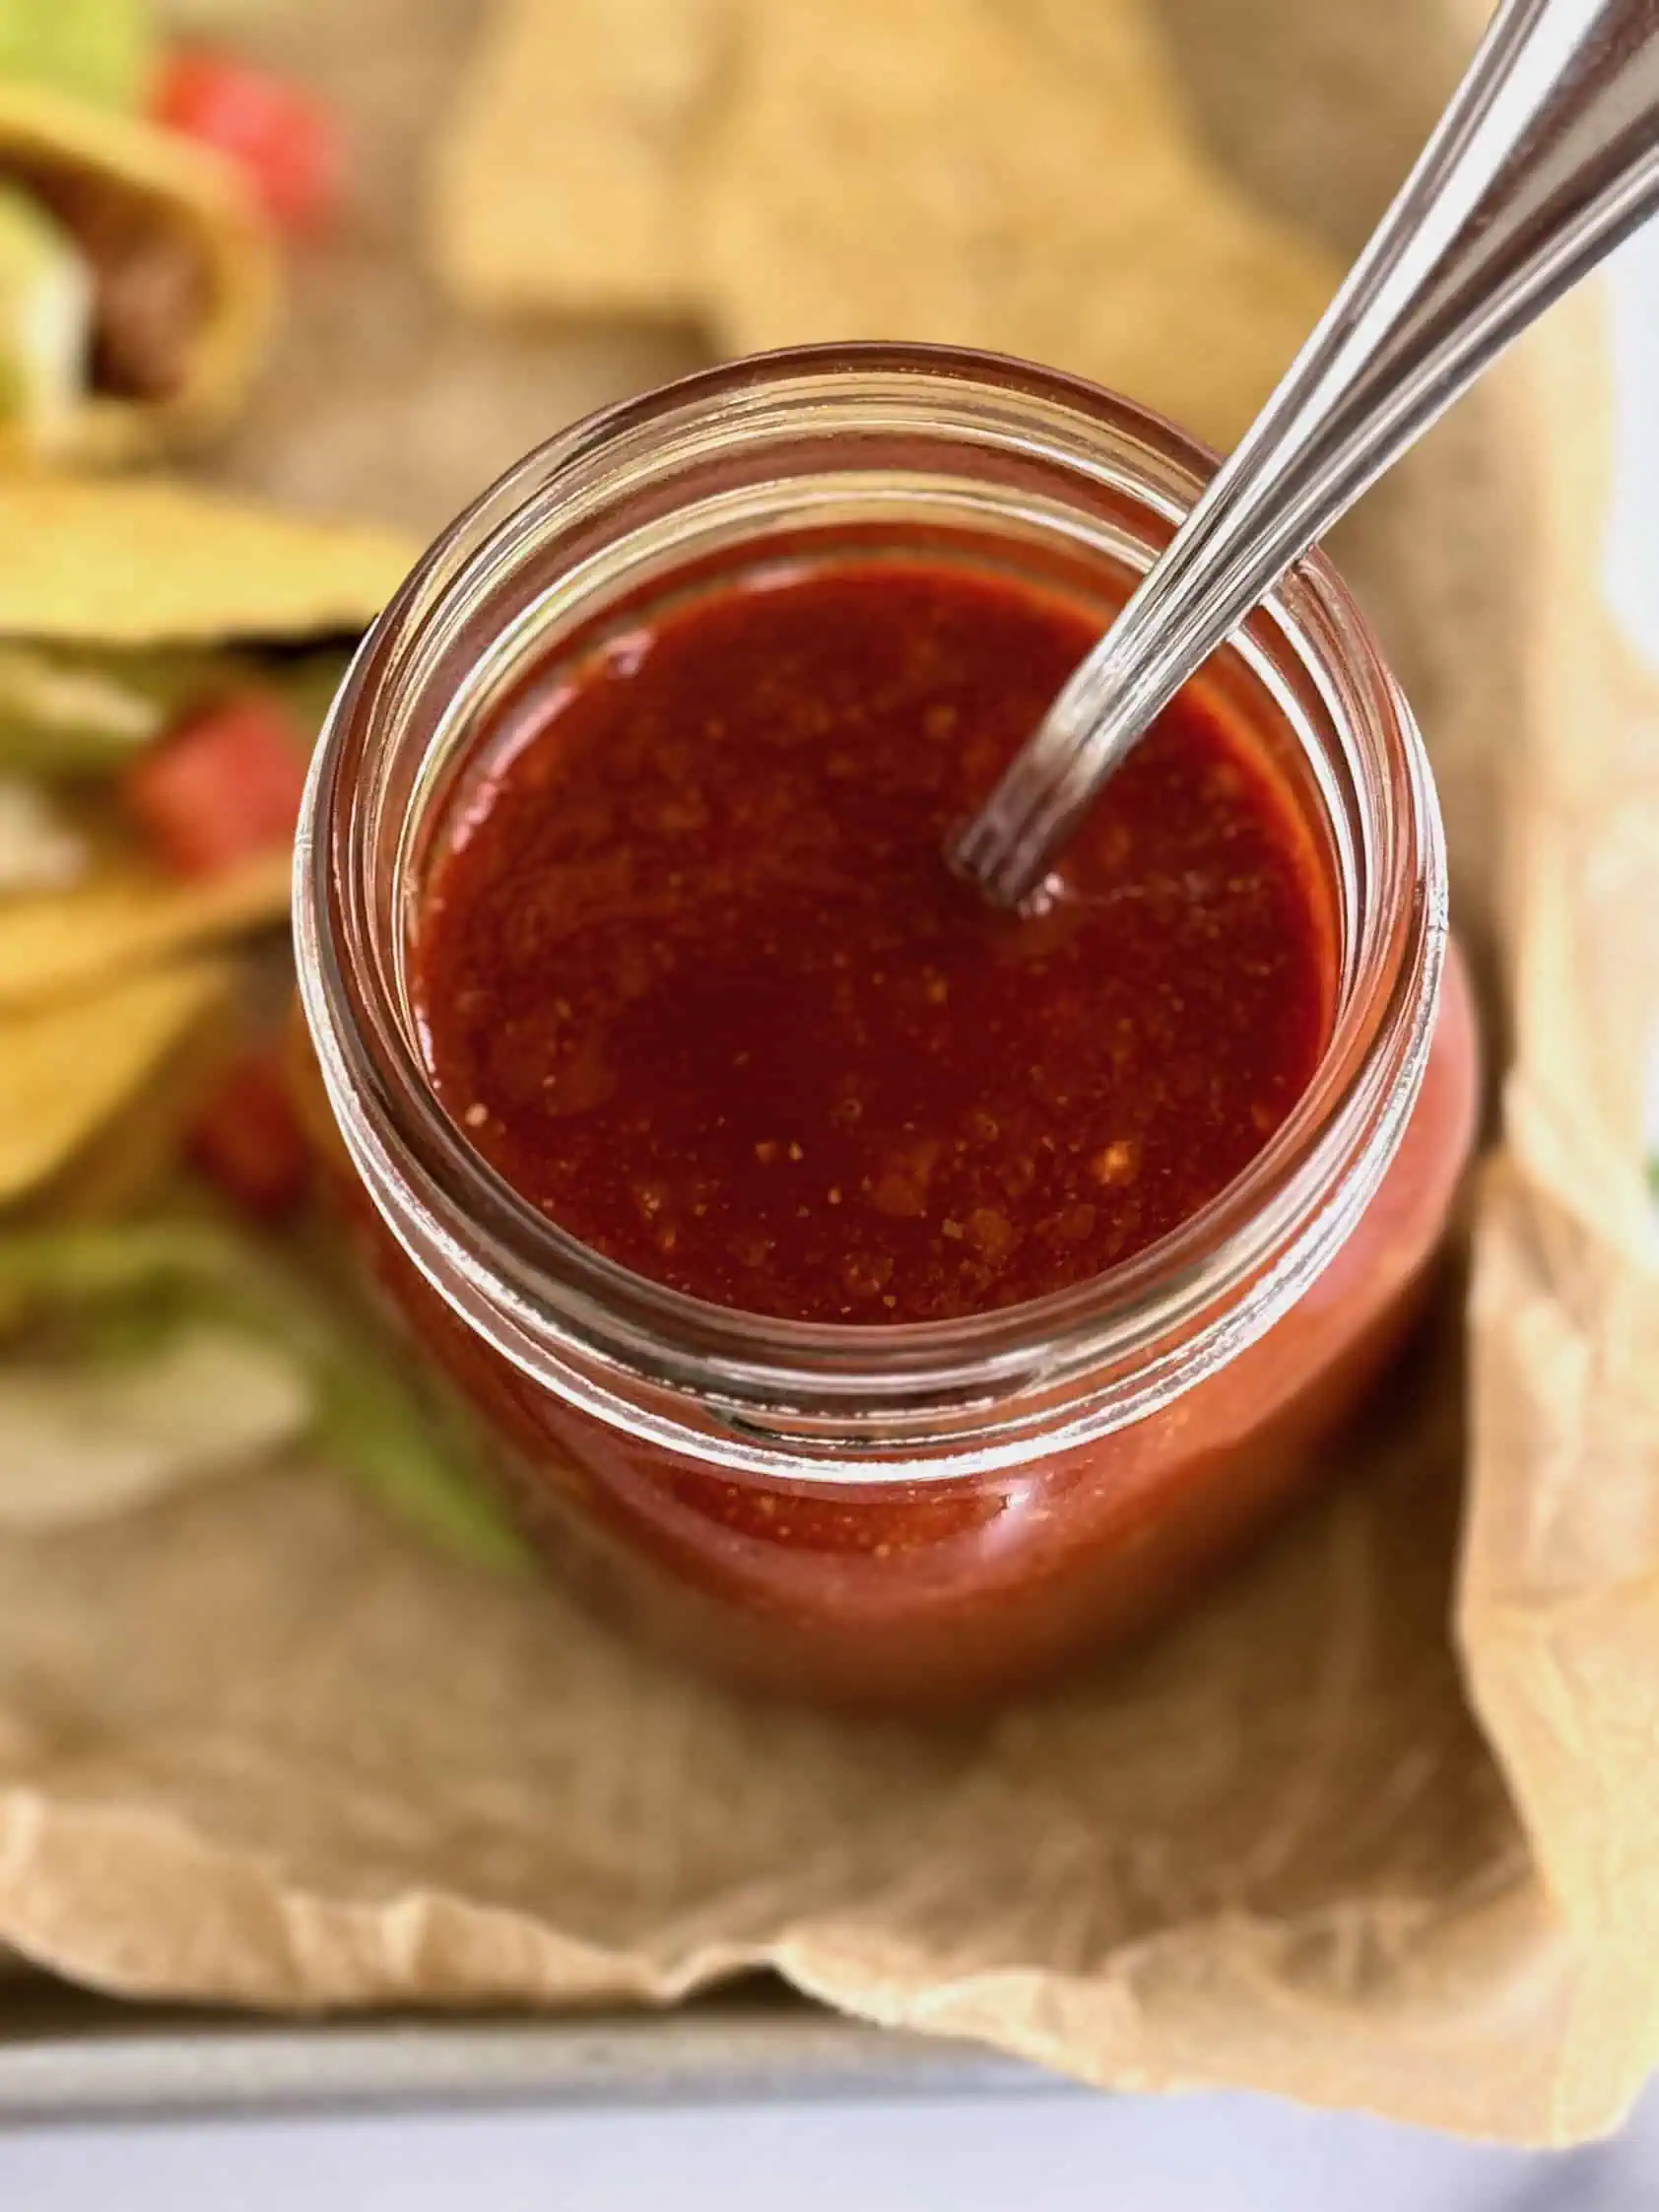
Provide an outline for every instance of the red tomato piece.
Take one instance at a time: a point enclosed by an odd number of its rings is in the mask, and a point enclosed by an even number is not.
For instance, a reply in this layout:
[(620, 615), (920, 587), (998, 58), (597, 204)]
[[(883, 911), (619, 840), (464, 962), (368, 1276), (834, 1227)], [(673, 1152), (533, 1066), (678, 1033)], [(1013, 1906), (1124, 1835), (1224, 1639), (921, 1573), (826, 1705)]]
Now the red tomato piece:
[(152, 113), (158, 122), (216, 150), (241, 168), (274, 222), (291, 231), (316, 230), (337, 212), (342, 193), (343, 150), (337, 119), (327, 104), (303, 88), (209, 48), (181, 48), (164, 59), (152, 95)]
[(293, 1214), (303, 1201), (309, 1184), (310, 1155), (294, 1104), (281, 1051), (275, 1043), (249, 1049), (228, 1069), (187, 1132), (186, 1151), (197, 1169), (241, 1210), (260, 1221), (275, 1222)]
[(303, 737), (281, 700), (270, 694), (246, 692), (229, 696), (191, 715), (132, 764), (120, 786), (126, 811), (160, 858), (181, 875), (206, 877), (222, 873), (293, 839), (307, 771)]

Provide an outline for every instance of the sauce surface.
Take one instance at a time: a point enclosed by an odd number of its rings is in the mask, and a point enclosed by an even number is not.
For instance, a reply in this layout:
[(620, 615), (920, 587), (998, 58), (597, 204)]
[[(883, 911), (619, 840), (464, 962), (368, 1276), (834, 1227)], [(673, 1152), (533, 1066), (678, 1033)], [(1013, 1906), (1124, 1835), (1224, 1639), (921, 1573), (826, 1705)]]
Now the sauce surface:
[(521, 692), (494, 736), (498, 763), (467, 795), (431, 869), (415, 944), (415, 994), (436, 1096), (481, 1154), (530, 1202), (587, 1245), (675, 1290), (757, 1313), (850, 1324), (912, 1322), (989, 1310), (1097, 1276), (1186, 1221), (1249, 1164), (1306, 1088), (1327, 1037), (1334, 987), (1334, 924), (1322, 865), (1295, 801), (1253, 738), (1217, 697), (1189, 688), (1121, 770), (1067, 851), (1057, 901), (1039, 917), (996, 916), (948, 872), (941, 853), (1100, 632), (1097, 615), (983, 570), (870, 560), (786, 570), (689, 600)]

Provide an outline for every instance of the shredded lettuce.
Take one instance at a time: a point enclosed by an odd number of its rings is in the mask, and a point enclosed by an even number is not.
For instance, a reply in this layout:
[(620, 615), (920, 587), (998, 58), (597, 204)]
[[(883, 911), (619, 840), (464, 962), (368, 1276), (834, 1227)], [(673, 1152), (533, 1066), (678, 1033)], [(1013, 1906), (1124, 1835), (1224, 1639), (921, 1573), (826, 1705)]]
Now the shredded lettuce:
[(0, 773), (73, 784), (111, 777), (193, 709), (242, 689), (276, 692), (294, 718), (297, 739), (308, 748), (314, 741), (351, 657), (343, 645), (329, 644), (255, 651), (231, 647), (170, 647), (107, 648), (54, 643), (50, 648), (0, 640)]
[(308, 743), (314, 743), (351, 661), (351, 651), (340, 645), (324, 645), (294, 650), (265, 666), (265, 678), (283, 696)]
[[(0, 772), (0, 898), (64, 888), (78, 881), (88, 870), (90, 859), (87, 843), (46, 793), (32, 781)], [(4, 750), (4, 730), (0, 727), (0, 758)]]
[(0, 643), (0, 771), (63, 778), (114, 772), (161, 733), (165, 708), (147, 689), (113, 672), (26, 646)]
[(454, 1416), (412, 1387), (395, 1352), (347, 1300), (267, 1241), (242, 1233), (217, 1215), (0, 1232), (0, 1330), (25, 1331), (69, 1321), (83, 1358), (140, 1362), (187, 1328), (209, 1320), (289, 1361), (304, 1377), (310, 1404), (305, 1436), (320, 1455), (410, 1525), (455, 1554), (498, 1569), (520, 1565), (527, 1557), (523, 1544), (471, 1478), (469, 1442)]

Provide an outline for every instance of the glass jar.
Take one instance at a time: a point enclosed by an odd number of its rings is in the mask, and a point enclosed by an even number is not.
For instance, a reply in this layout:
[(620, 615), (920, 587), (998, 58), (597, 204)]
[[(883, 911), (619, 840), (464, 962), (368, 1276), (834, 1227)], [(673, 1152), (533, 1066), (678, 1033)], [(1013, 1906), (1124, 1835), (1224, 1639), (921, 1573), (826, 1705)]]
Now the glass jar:
[(857, 347), (782, 354), (716, 369), (575, 426), (505, 476), (432, 547), (366, 640), (334, 707), (310, 779), (299, 848), (297, 923), (302, 1001), (314, 1049), (312, 1118), (334, 1158), (342, 1199), (388, 1296), (431, 1357), (486, 1417), (521, 1519), (555, 1564), (634, 1627), (756, 1686), (845, 1703), (920, 1709), (986, 1699), (1026, 1685), (1161, 1618), (1300, 1488), (1406, 1327), (1444, 1229), (1473, 1135), (1477, 1058), (1467, 988), (1447, 953), (1444, 857), (1435, 796), (1419, 733), (1362, 619), (1323, 559), (1302, 563), (1212, 668), (1292, 772), (1330, 867), (1341, 933), (1335, 1030), (1308, 1093), (1246, 1172), (1180, 1230), (1104, 1277), (1038, 1301), (958, 1321), (887, 1327), (797, 1324), (709, 1306), (631, 1274), (575, 1241), (517, 1198), (435, 1105), (414, 1028), (409, 962), (426, 870), (498, 704), (523, 675), (696, 583), (708, 588), (765, 559), (927, 546), (1114, 602), (1163, 546), (1213, 460), (1164, 422), (1087, 384), (1009, 361), (921, 348)]

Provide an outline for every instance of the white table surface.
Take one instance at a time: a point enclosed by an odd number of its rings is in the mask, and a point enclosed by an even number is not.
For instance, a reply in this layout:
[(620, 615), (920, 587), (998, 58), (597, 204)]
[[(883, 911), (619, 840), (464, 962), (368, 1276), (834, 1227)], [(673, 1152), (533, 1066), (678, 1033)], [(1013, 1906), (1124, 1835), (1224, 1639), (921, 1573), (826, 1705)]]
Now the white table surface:
[[(1063, 2094), (1012, 2099), (553, 2112), (150, 2124), (27, 2130), (0, 2137), (0, 2206), (7, 2212), (360, 2212), (393, 2204), (403, 2212), (610, 2212), (708, 2206), (723, 2212), (1003, 2212), (1022, 2204), (1052, 2212), (1119, 2205), (1127, 2212), (1655, 2212), (1659, 2205), (1659, 2092), (1620, 2140), (1553, 2158), (1476, 2149), (1372, 2123), (1239, 2098), (1111, 2099)], [(1614, 282), (1624, 470), (1609, 551), (1610, 590), (1627, 627), (1659, 653), (1659, 226), (1619, 257)]]
[(0, 2203), (22, 2212), (1652, 2212), (1659, 2199), (1659, 2104), (1619, 2141), (1554, 2157), (1478, 2148), (1250, 2099), (1118, 2100), (1078, 2095), (1016, 2101), (815, 2106), (200, 2124), (29, 2133), (0, 2139)]

